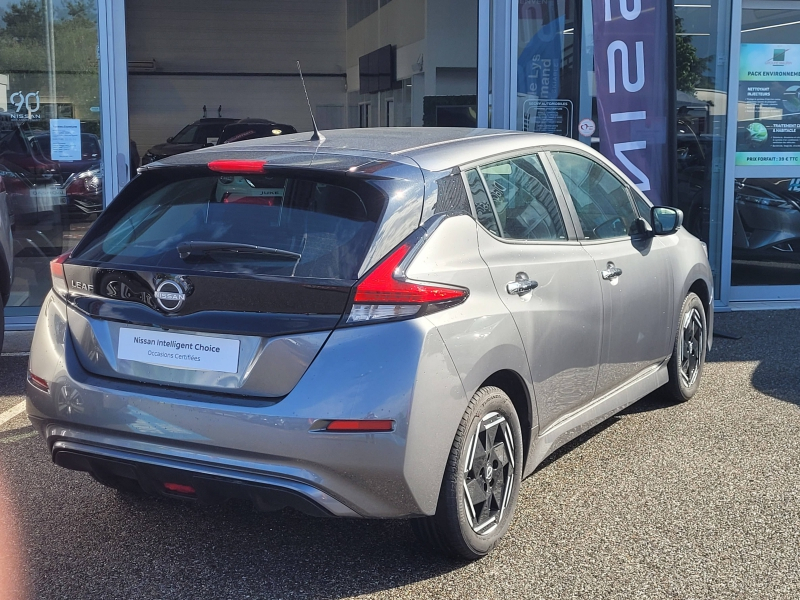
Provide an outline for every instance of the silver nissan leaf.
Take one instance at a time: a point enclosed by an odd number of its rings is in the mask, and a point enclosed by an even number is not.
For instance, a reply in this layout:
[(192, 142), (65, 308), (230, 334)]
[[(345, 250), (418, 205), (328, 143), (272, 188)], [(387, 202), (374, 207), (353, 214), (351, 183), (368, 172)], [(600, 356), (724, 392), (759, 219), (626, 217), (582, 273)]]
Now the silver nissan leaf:
[(236, 143), (185, 154), (147, 165), (97, 220), (75, 250), (51, 262), (53, 288), (41, 310), (30, 356), (27, 410), (58, 466), (84, 471), (106, 486), (197, 501), (247, 500), (265, 511), (293, 507), (311, 515), (372, 518), (408, 518), (418, 536), (441, 552), (474, 560), (488, 553), (510, 526), (521, 483), (555, 449), (659, 387), (680, 402), (696, 394), (713, 333), (713, 283), (704, 245), (682, 228), (682, 214), (674, 208), (654, 207), (614, 166), (587, 146), (561, 137), (504, 131), (426, 128), (328, 131), (320, 141), (301, 134)]

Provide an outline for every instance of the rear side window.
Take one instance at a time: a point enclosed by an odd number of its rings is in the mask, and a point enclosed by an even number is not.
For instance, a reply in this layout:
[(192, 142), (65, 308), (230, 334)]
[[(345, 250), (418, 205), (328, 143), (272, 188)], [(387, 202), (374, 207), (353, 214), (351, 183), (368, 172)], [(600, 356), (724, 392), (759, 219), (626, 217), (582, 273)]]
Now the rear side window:
[(629, 236), (631, 224), (637, 217), (626, 189), (622, 182), (609, 172), (604, 166), (585, 156), (566, 152), (553, 152), (552, 155), (565, 183), (578, 216), (585, 239), (602, 239)]
[(518, 240), (566, 240), (566, 233), (562, 217), (556, 199), (539, 158), (535, 154), (502, 161), (479, 167), (488, 188), (503, 237)]
[[(163, 172), (145, 174), (132, 183), (141, 188), (118, 198), (73, 258), (107, 264), (180, 272), (218, 272), (305, 278), (356, 279), (385, 205), (385, 196), (380, 190), (363, 181), (349, 181), (343, 176), (340, 182), (289, 177), (214, 175), (176, 177)], [(146, 187), (140, 181), (149, 176), (158, 183)]]
[(500, 232), (493, 209), (480, 176), (476, 169), (471, 169), (466, 174), (475, 207), (478, 220), (487, 230), (499, 236)]

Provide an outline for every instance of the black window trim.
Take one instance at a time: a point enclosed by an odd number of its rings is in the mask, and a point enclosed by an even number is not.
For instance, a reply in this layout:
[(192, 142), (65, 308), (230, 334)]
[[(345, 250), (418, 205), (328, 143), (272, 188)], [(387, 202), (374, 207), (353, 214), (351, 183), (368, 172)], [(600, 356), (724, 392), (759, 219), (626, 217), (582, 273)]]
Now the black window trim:
[[(496, 240), (508, 244), (531, 245), (554, 245), (573, 244), (581, 241), (570, 210), (571, 203), (568, 196), (563, 195), (562, 181), (553, 178), (559, 174), (550, 166), (548, 153), (550, 146), (539, 148), (526, 148), (498, 154), (460, 165), (460, 169), (467, 191), (471, 209), (476, 223), (488, 234)], [(484, 177), (480, 170), (481, 166), (491, 165), (504, 160), (511, 160), (536, 155), (540, 160), (557, 203), (562, 219), (567, 239), (539, 240), (528, 240), (500, 237), (484, 227), (478, 219), (473, 196), (466, 177), (466, 172), (475, 169), (481, 180), (485, 192), (490, 199), (490, 203), (498, 229), (503, 236), (503, 230), (500, 224)]]

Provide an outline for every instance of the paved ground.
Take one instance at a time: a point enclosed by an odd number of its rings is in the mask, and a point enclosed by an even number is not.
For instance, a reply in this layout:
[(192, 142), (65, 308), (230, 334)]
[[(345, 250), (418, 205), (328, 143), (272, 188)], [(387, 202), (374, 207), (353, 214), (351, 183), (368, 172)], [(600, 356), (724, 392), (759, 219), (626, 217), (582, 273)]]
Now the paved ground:
[[(699, 395), (687, 405), (672, 405), (653, 395), (561, 450), (523, 484), (517, 518), (504, 542), (492, 555), (474, 565), (448, 561), (423, 553), (404, 523), (314, 520), (293, 513), (257, 514), (242, 506), (198, 508), (156, 499), (132, 502), (92, 482), (88, 476), (55, 468), (22, 414), (0, 426), (0, 464), (24, 539), (24, 571), (34, 598), (391, 598), (498, 598), (795, 599), (800, 593), (800, 311), (719, 314), (717, 329), (743, 336), (739, 341), (717, 339)], [(1, 357), (0, 362), (0, 413), (21, 401), (26, 357)]]

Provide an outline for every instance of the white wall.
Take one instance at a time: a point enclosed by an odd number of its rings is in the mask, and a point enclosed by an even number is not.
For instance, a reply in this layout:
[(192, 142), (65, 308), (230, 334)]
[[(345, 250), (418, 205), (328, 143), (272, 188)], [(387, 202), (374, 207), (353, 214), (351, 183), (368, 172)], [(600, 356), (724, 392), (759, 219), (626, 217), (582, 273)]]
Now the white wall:
[[(154, 144), (163, 142), (187, 124), (201, 117), (203, 104), (208, 107), (208, 116), (216, 116), (217, 105), (223, 105), (223, 116), (267, 118), (295, 126), (299, 131), (312, 129), (299, 78), (295, 77), (297, 60), (301, 61), (307, 84), (313, 106), (319, 106), (317, 118), (320, 127), (339, 126), (345, 122), (346, 5), (345, 1), (307, 0), (227, 0), (223, 2), (211, 0), (129, 0), (126, 4), (126, 20), (128, 61), (154, 61), (158, 74), (139, 72), (128, 75), (131, 138), (136, 141), (141, 155)], [(292, 77), (246, 76), (229, 76), (233, 73), (288, 73)], [(313, 77), (314, 73), (338, 74), (342, 77)]]
[[(412, 114), (411, 125), (422, 125), (422, 100), (424, 96), (443, 95), (472, 95), (477, 93), (477, 52), (478, 0), (393, 0), (347, 30), (347, 56), (346, 60), (348, 92), (359, 90), (358, 73), (358, 58), (389, 43), (397, 48), (397, 80), (411, 80), (412, 84), (408, 107), (401, 105), (407, 101), (398, 97), (397, 90), (375, 94), (351, 95), (350, 102), (371, 102), (375, 118), (371, 120), (375, 126), (386, 122), (385, 105), (387, 98), (395, 97), (395, 113)], [(357, 126), (359, 122), (351, 117), (358, 114), (351, 110), (350, 126)]]

